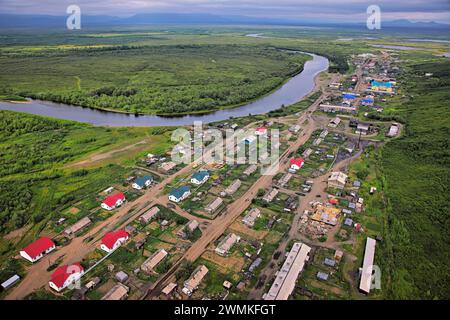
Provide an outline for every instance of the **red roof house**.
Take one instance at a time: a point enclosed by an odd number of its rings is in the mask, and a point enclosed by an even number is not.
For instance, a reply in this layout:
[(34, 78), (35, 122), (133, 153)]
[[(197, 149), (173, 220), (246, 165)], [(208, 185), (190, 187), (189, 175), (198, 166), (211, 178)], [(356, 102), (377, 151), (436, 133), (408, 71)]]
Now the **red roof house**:
[(116, 231), (107, 233), (102, 239), (101, 249), (109, 253), (110, 252), (115, 250), (116, 249), (126, 241), (129, 237), (129, 234), (124, 230), (123, 229)]
[(256, 128), (255, 133), (257, 135), (262, 135), (267, 134), (267, 128), (263, 127), (258, 127), (260, 128)]
[(51, 276), (51, 280), (49, 282), (49, 286), (53, 289), (59, 292), (68, 286), (68, 285), (73, 283), (79, 279), (84, 273), (84, 269), (79, 262), (74, 264), (61, 266), (56, 269)]
[(123, 193), (121, 192), (119, 192), (108, 197), (102, 202), (101, 207), (107, 210), (111, 210), (119, 206), (125, 201), (125, 197)]
[(338, 200), (335, 198), (330, 198), (328, 201), (329, 203), (334, 205), (338, 204)]
[(290, 160), (291, 168), (291, 169), (295, 170), (299, 170), (303, 165), (304, 163), (304, 159), (300, 157), (298, 158), (294, 158)]
[(20, 250), (20, 255), (31, 262), (34, 262), (40, 259), (46, 254), (50, 252), (56, 248), (55, 244), (50, 238), (46, 237), (42, 237), (37, 240), (26, 247), (21, 251)]

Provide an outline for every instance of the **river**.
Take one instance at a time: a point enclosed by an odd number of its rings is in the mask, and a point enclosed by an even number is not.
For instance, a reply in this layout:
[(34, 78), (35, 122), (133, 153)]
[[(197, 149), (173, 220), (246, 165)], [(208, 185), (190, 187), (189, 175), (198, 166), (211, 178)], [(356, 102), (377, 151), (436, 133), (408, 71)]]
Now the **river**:
[(283, 105), (287, 106), (295, 103), (301, 100), (313, 90), (315, 86), (315, 76), (328, 69), (329, 61), (324, 57), (312, 54), (309, 54), (314, 58), (305, 63), (303, 71), (289, 80), (282, 86), (272, 93), (250, 103), (235, 108), (225, 109), (202, 115), (189, 115), (173, 117), (169, 117), (154, 115), (139, 115), (120, 113), (44, 101), (38, 100), (32, 100), (28, 103), (20, 103), (0, 102), (0, 110), (6, 110), (22, 112), (38, 115), (81, 122), (102, 126), (176, 126), (191, 125), (195, 121), (200, 121), (207, 123), (238, 117), (246, 116), (250, 114), (262, 114), (279, 108)]

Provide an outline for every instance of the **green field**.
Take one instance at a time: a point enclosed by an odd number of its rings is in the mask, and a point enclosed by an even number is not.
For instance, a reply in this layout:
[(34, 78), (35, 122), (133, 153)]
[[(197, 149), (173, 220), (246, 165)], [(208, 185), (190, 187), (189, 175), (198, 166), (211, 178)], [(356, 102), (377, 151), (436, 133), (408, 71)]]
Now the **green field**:
[[(122, 183), (131, 170), (136, 158), (148, 152), (159, 153), (164, 152), (170, 148), (170, 129), (150, 128), (115, 128), (97, 127), (66, 121), (56, 120), (6, 111), (0, 111), (0, 121), (3, 125), (0, 129), (0, 188), (2, 192), (0, 198), (0, 233), (4, 234), (29, 224), (33, 227), (21, 237), (18, 245), (28, 244), (50, 222), (58, 217), (73, 204), (88, 197), (85, 205), (87, 209), (98, 206), (95, 196), (98, 192), (115, 183)], [(92, 154), (116, 149), (136, 142), (143, 141), (142, 147), (127, 152), (125, 156), (113, 154), (103, 161), (72, 166), (68, 165)], [(0, 256), (6, 254), (15, 247), (9, 242), (2, 238), (0, 242)]]
[(255, 99), (277, 88), (293, 75), (301, 71), (304, 63), (310, 57), (296, 53), (291, 53), (267, 47), (252, 48), (234, 45), (189, 45), (150, 47), (123, 46), (94, 48), (62, 49), (55, 52), (42, 50), (35, 53), (7, 55), (0, 56), (0, 67), (7, 76), (0, 79), (0, 94), (12, 94), (71, 104), (131, 113), (151, 113), (164, 114), (205, 112), (238, 105)]

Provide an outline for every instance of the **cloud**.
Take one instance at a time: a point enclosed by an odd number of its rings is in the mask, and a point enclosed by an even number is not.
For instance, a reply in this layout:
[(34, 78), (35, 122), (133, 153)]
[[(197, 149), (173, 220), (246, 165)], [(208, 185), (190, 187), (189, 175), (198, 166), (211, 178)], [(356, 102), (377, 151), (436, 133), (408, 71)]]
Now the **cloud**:
[(444, 0), (319, 0), (132, 0), (128, 1), (110, 0), (0, 0), (0, 13), (65, 15), (65, 11), (68, 5), (75, 4), (80, 6), (83, 14), (96, 15), (104, 15), (127, 16), (139, 13), (157, 12), (184, 13), (207, 13), (225, 15), (244, 15), (248, 16), (295, 19), (324, 19), (354, 21), (365, 21), (367, 6), (374, 4), (380, 6), (385, 19), (402, 19), (450, 21), (450, 0)]

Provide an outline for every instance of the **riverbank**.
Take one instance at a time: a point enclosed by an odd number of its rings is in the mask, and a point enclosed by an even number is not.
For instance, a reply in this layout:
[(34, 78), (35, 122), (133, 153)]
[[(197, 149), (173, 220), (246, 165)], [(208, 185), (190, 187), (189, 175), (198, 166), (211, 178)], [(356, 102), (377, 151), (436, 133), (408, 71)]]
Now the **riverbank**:
[(328, 70), (329, 62), (327, 58), (313, 54), (305, 53), (313, 58), (306, 61), (301, 70), (294, 73), (295, 75), (285, 81), (274, 90), (264, 96), (243, 105), (232, 108), (223, 109), (208, 113), (191, 113), (184, 115), (180, 114), (156, 115), (142, 115), (138, 114), (96, 109), (49, 102), (47, 101), (33, 100), (28, 103), (20, 105), (11, 103), (0, 102), (0, 109), (5, 110), (23, 112), (37, 115), (88, 123), (100, 126), (124, 127), (129, 126), (139, 127), (158, 126), (178, 126), (191, 125), (195, 121), (201, 121), (205, 123), (215, 122), (232, 118), (247, 116), (250, 114), (263, 114), (273, 110), (279, 109), (282, 105), (287, 106), (297, 103), (317, 88), (317, 81), (316, 77), (322, 72)]

